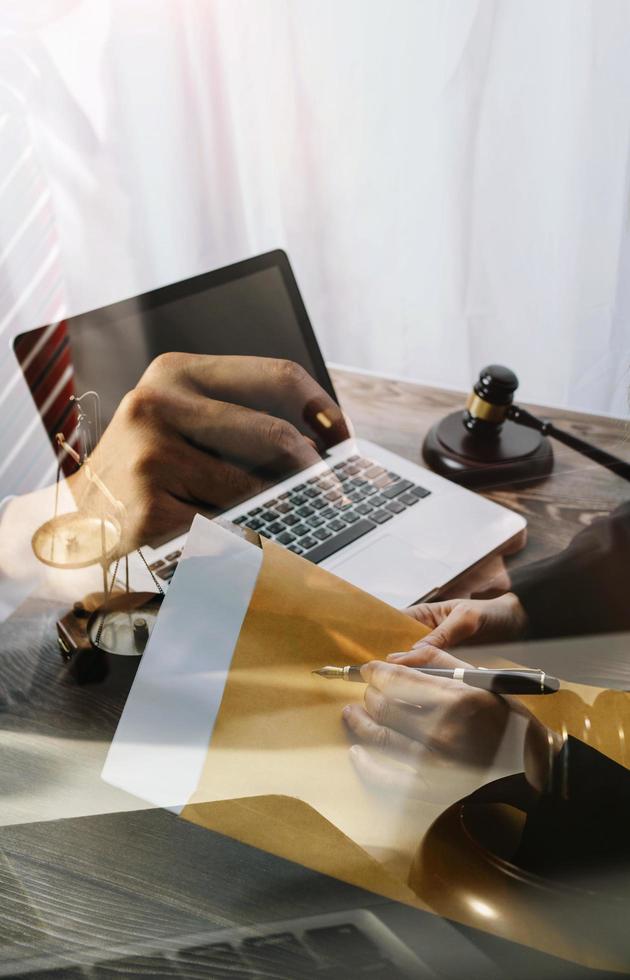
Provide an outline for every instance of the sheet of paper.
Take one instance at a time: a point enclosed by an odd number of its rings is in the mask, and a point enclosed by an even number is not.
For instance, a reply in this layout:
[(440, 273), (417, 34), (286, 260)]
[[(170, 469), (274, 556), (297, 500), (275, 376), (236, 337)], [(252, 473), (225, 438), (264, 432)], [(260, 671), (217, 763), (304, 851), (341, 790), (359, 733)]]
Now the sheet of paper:
[(199, 516), (194, 522), (182, 556), (136, 676), (101, 775), (105, 780), (158, 806), (179, 810), (194, 792), (205, 761), (208, 746), (224, 690), (234, 649), (262, 562), (262, 551)]

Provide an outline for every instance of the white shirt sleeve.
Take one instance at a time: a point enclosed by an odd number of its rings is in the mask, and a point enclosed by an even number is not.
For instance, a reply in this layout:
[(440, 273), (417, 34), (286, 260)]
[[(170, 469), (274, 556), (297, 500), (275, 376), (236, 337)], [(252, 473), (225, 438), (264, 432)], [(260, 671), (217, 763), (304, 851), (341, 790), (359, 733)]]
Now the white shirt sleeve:
[[(16, 577), (6, 574), (0, 568), (0, 622), (4, 621), (13, 611), (19, 607), (33, 590), (36, 581), (32, 576)], [(14, 499), (14, 495), (4, 497), (0, 502), (0, 547), (2, 540), (2, 524), (4, 512), (10, 502)]]
[(0, 519), (1, 517), (4, 509), (12, 499), (14, 499), (13, 495), (10, 495), (1, 500), (0, 501)]

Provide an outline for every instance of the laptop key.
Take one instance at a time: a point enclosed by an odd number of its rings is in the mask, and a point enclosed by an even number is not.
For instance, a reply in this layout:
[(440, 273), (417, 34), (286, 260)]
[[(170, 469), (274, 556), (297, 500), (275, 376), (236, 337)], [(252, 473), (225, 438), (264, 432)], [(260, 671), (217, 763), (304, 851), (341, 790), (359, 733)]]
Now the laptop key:
[(278, 519), (279, 515), (275, 511), (269, 510), (265, 510), (261, 513), (260, 517), (263, 521), (268, 522), (272, 522)]
[(379, 524), (382, 524), (393, 518), (393, 516), (390, 512), (381, 509), (373, 512), (370, 516), (370, 520), (375, 521)]
[(315, 528), (319, 527), (324, 523), (324, 519), (317, 514), (308, 520), (307, 523), (311, 528)]
[(266, 977), (297, 977), (314, 976), (316, 967), (316, 962), (311, 952), (292, 933), (287, 932), (261, 936), (254, 936), (244, 939), (241, 948), (251, 963)]
[(364, 502), (360, 504), (356, 507), (355, 512), (361, 515), (366, 515), (370, 514), (373, 510), (374, 506), (371, 502)]
[(324, 499), (320, 498), (315, 498), (310, 501), (310, 506), (315, 509), (320, 510), (325, 507), (326, 507), (327, 503)]
[(296, 512), (300, 517), (305, 518), (313, 515), (314, 513), (313, 509), (309, 505), (304, 505), (299, 507)]
[(407, 507), (412, 506), (418, 502), (419, 497), (410, 492), (405, 492), (398, 497), (399, 501), (407, 506)]
[(379, 489), (381, 489), (389, 485), (393, 482), (390, 476), (386, 473), (373, 481), (374, 485)]
[(299, 555), (303, 554), (303, 548), (294, 543), (288, 546), (288, 550), (289, 550)]
[(288, 531), (283, 531), (282, 533), (278, 534), (276, 539), (280, 544), (287, 545), (292, 544), (295, 540), (295, 536)]
[(343, 530), (346, 526), (345, 522), (340, 520), (337, 518), (333, 520), (327, 525), (328, 529), (335, 532)]
[(412, 481), (404, 480), (399, 480), (398, 482), (393, 484), (382, 490), (382, 496), (390, 498), (393, 498), (397, 496), (401, 493), (413, 487)]
[(314, 536), (321, 541), (323, 541), (332, 536), (331, 532), (324, 527), (318, 529), (314, 532)]
[(294, 493), (296, 494), (292, 494), (290, 500), (292, 505), (297, 508), (306, 503), (307, 499), (306, 497), (299, 493)]
[(277, 521), (268, 526), (266, 530), (272, 535), (277, 535), (281, 533), (285, 529), (285, 525), (283, 522)]
[(309, 536), (301, 539), (300, 544), (301, 548), (308, 550), (311, 548), (315, 547), (318, 543), (314, 537)]
[(344, 520), (348, 523), (354, 523), (360, 519), (360, 515), (355, 511), (350, 511), (344, 512)]
[[(345, 528), (344, 530), (310, 550), (305, 552), (305, 558), (314, 563), (318, 563), (350, 544), (376, 528), (376, 525), (370, 521), (363, 519)], [(319, 529), (314, 535), (319, 536), (324, 529)]]
[(395, 499), (388, 502), (385, 508), (391, 512), (391, 513), (396, 514), (402, 513), (406, 509), (404, 505)]
[(306, 534), (310, 533), (310, 528), (305, 524), (300, 524), (291, 528), (291, 533), (297, 537), (301, 537)]
[(377, 465), (373, 465), (372, 467), (364, 472), (364, 476), (369, 479), (373, 480), (381, 475), (386, 473), (386, 470), (382, 467)]
[(177, 567), (177, 562), (174, 562), (161, 569), (157, 570), (156, 575), (160, 578), (166, 581), (170, 581)]
[(255, 972), (246, 962), (235, 948), (227, 942), (219, 942), (180, 950), (177, 955), (177, 962), (183, 969), (183, 976), (197, 976), (215, 979), (247, 980), (256, 976)]
[(176, 550), (165, 556), (166, 557), (166, 561), (170, 562), (174, 561), (180, 557), (181, 555), (181, 550)]
[(158, 560), (154, 562), (149, 566), (151, 571), (156, 571), (160, 568), (165, 564), (164, 560)]
[(286, 501), (280, 501), (274, 506), (277, 512), (282, 515), (289, 513), (291, 510), (291, 505)]
[(294, 514), (290, 514), (284, 517), (284, 523), (290, 527), (298, 523), (299, 523), (299, 518)]
[(347, 968), (374, 967), (383, 960), (379, 949), (372, 939), (355, 925), (351, 923), (343, 923), (336, 925), (307, 930), (305, 937), (309, 944), (325, 962), (332, 962)]
[(326, 520), (334, 518), (337, 514), (337, 510), (329, 506), (324, 510), (320, 511), (320, 516)]
[(410, 490), (410, 492), (419, 498), (423, 498), (429, 495), (432, 492), (418, 485), (414, 485)]
[(248, 521), (246, 525), (250, 530), (256, 531), (260, 530), (264, 525), (262, 521), (257, 518), (253, 518)]

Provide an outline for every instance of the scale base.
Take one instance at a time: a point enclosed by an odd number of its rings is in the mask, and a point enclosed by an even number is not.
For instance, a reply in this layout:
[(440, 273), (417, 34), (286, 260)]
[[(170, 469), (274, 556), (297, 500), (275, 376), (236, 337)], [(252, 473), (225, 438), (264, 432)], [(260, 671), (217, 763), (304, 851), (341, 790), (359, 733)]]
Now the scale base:
[[(99, 683), (110, 677), (127, 685), (132, 682), (161, 605), (163, 595), (150, 592), (119, 592), (107, 595), (95, 593), (74, 604), (74, 608), (57, 622), (58, 643), (62, 658), (67, 666), (68, 677), (78, 684)], [(145, 624), (141, 630), (133, 629), (140, 619)]]

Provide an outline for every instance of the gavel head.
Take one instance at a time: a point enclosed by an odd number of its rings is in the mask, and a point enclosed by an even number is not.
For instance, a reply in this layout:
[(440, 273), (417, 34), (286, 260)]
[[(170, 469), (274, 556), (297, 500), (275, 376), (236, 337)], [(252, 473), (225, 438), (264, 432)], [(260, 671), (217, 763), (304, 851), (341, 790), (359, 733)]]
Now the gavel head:
[(518, 377), (509, 369), (500, 365), (490, 365), (482, 369), (467, 402), (467, 406), (462, 418), (463, 424), (468, 432), (484, 438), (496, 438), (499, 434), (513, 402), (514, 393), (518, 387)]

